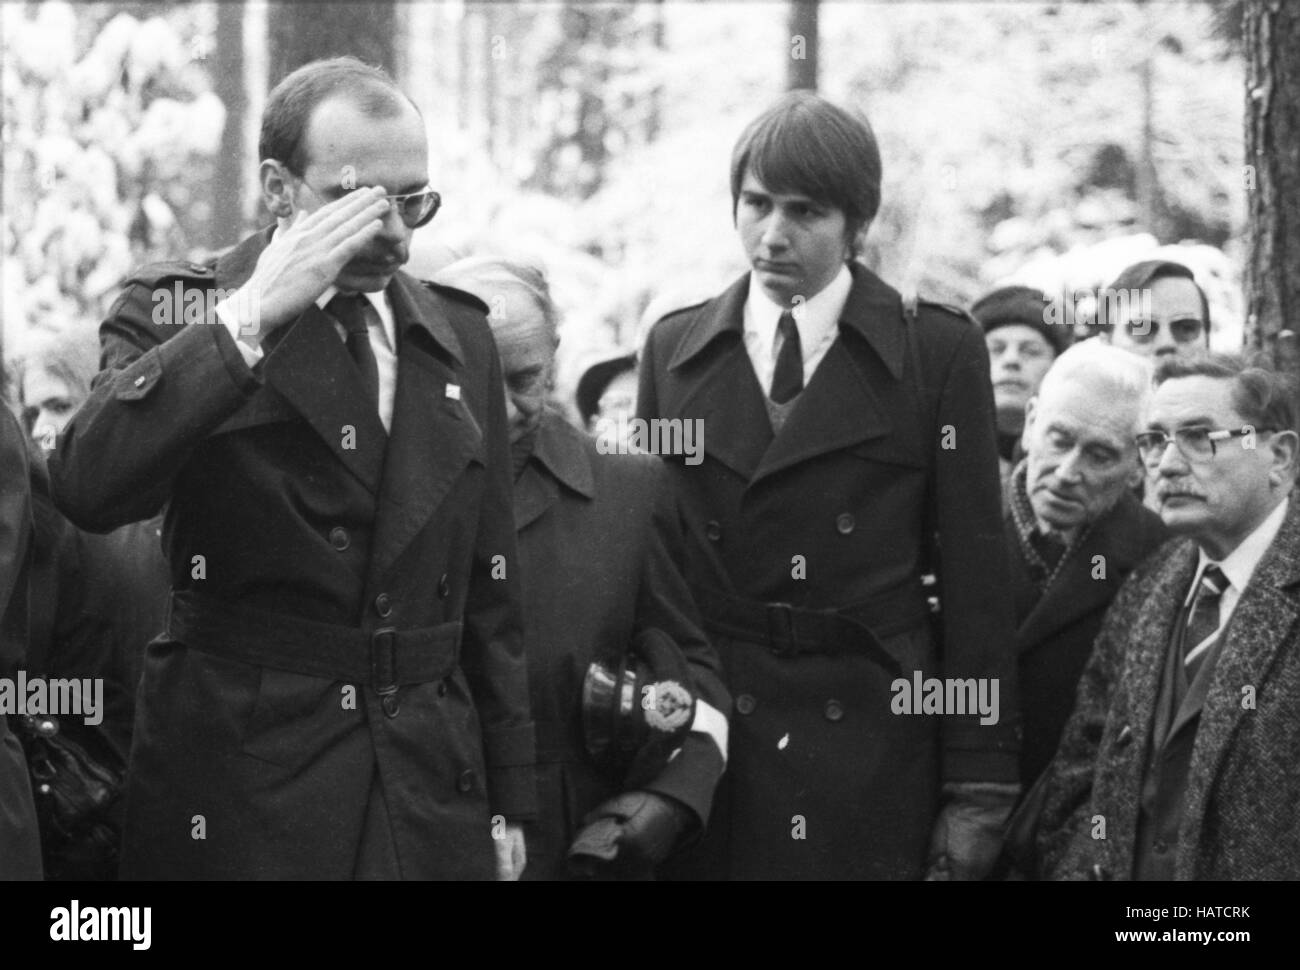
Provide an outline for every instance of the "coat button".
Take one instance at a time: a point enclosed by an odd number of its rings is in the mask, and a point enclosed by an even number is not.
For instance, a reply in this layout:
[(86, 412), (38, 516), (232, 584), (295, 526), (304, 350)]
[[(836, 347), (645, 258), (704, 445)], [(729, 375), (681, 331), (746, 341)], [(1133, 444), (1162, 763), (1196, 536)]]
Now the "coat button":
[(719, 542), (722, 532), (720, 523), (715, 520), (710, 520), (706, 525), (705, 531), (708, 539), (713, 542)]
[(840, 534), (847, 535), (853, 532), (856, 524), (854, 516), (850, 513), (845, 512), (836, 517), (836, 526), (837, 530)]
[(391, 719), (396, 717), (400, 709), (400, 703), (397, 692), (382, 695), (381, 704), (382, 708), (386, 716)]
[(442, 680), (438, 682), (437, 689), (437, 693), (439, 697), (445, 697), (448, 692), (448, 683), (446, 677)]
[(1169, 849), (1169, 845), (1166, 841), (1162, 840), (1156, 840), (1153, 844), (1154, 851), (1158, 854), (1165, 854)]
[(1120, 731), (1116, 739), (1116, 747), (1123, 747), (1130, 743), (1132, 739), (1132, 728), (1128, 725), (1124, 725)]
[(458, 791), (462, 793), (468, 793), (473, 789), (475, 780), (475, 775), (473, 771), (467, 769), (459, 774), (456, 784)]
[(736, 697), (735, 704), (735, 708), (739, 714), (746, 715), (752, 714), (756, 707), (756, 700), (752, 695), (742, 694)]
[(824, 710), (824, 714), (827, 720), (833, 722), (837, 722), (843, 719), (844, 715), (844, 709), (840, 702), (834, 699), (827, 701)]
[(346, 550), (350, 544), (350, 539), (346, 530), (342, 527), (336, 526), (329, 532), (329, 540), (331, 544), (336, 550), (341, 552)]
[(437, 587), (437, 593), (440, 598), (445, 599), (449, 596), (450, 590), (448, 576), (445, 572), (439, 579)]
[(389, 595), (385, 593), (380, 593), (376, 598), (374, 602), (374, 606), (377, 613), (381, 618), (386, 618), (390, 616), (392, 612), (392, 607)]

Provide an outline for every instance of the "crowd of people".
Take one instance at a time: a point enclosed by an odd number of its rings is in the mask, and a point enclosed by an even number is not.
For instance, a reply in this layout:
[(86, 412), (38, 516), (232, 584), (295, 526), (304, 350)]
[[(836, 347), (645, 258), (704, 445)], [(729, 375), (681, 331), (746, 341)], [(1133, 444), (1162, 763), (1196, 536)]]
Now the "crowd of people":
[[(661, 315), (638, 350), (597, 363), (577, 385), (578, 429), (553, 404), (558, 318), (542, 268), (493, 253), (462, 258), (423, 282), (403, 272), (413, 232), (434, 218), (442, 198), (429, 184), (425, 119), (385, 73), (348, 57), (298, 68), (269, 93), (259, 141), (261, 194), (275, 222), (211, 263), (155, 263), (131, 277), (100, 328), (98, 355), (71, 336), (35, 345), (12, 376), (0, 425), (0, 680), (94, 678), (105, 684), (103, 724), (56, 709), (0, 717), (0, 878), (259, 879), (1235, 879), (1300, 877), (1300, 799), (1292, 763), (1300, 744), (1300, 512), (1290, 506), (1298, 446), (1294, 387), (1266, 363), (1208, 352), (1209, 306), (1191, 270), (1171, 261), (1138, 262), (1104, 289), (1091, 336), (1081, 339), (1039, 290), (1001, 286), (965, 310), (901, 294), (855, 258), (880, 204), (882, 158), (866, 118), (806, 91), (783, 96), (748, 125), (729, 159), (734, 228), (751, 269), (714, 298)], [(702, 454), (617, 452), (612, 425), (699, 427)], [(79, 746), (81, 760), (42, 757), (54, 733)], [(167, 319), (182, 292), (202, 309), (195, 319)], [(68, 808), (50, 790), (99, 792)]]

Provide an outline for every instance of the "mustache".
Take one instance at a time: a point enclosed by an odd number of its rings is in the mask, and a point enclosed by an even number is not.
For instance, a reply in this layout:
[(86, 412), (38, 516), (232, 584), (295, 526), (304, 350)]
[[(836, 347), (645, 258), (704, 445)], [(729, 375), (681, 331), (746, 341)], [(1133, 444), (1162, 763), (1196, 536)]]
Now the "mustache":
[(1157, 486), (1156, 493), (1157, 498), (1162, 502), (1173, 497), (1189, 497), (1199, 499), (1205, 499), (1204, 495), (1192, 489), (1180, 486), (1175, 486), (1163, 487)]

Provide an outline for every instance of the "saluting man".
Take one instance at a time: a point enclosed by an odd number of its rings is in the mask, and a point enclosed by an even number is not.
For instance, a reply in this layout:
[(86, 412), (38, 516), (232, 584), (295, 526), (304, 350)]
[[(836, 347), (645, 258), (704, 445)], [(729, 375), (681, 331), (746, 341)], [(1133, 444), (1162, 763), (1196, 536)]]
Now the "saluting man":
[(433, 218), (440, 198), (429, 186), (426, 132), (418, 110), (384, 73), (349, 57), (311, 63), (288, 75), (269, 95), (260, 140), (262, 195), (277, 222), (211, 265), (171, 263), (148, 267), (131, 279), (101, 328), (103, 370), (87, 402), (60, 438), (51, 465), (57, 503), (79, 527), (104, 531), (168, 507), (164, 536), (173, 581), (167, 632), (150, 646), (145, 660), (127, 796), (123, 875), (135, 878), (512, 878), (524, 868), (520, 821), (534, 812), (533, 737), (517, 611), (511, 489), (500, 366), (480, 300), (451, 288), (424, 286), (402, 273), (414, 229)]
[[(751, 123), (735, 147), (730, 170), (734, 220), (752, 270), (714, 300), (668, 315), (653, 328), (643, 353), (638, 411), (641, 417), (702, 420), (704, 461), (671, 463), (688, 530), (686, 575), (716, 643), (735, 703), (728, 764), (708, 833), (682, 873), (721, 878), (978, 878), (992, 866), (999, 844), (998, 831), (1018, 791), (1012, 615), (999, 511), (999, 482), (988, 359), (982, 334), (968, 317), (927, 302), (906, 313), (901, 295), (855, 261), (858, 241), (879, 207), (881, 160), (867, 121), (809, 93), (792, 93)], [(997, 682), (998, 722), (981, 725), (974, 714), (893, 714), (894, 681), (921, 675)], [(922, 576), (937, 570), (943, 634), (935, 637)]]

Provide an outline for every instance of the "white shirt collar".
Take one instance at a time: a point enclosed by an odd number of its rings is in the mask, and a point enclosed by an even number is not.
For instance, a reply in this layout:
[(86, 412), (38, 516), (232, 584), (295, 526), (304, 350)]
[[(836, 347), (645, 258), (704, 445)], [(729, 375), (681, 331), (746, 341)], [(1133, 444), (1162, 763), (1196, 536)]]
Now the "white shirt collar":
[[(385, 291), (360, 293), (372, 304), (378, 314), (383, 328), (383, 335), (387, 342), (389, 349), (395, 348), (395, 324), (393, 314), (387, 300)], [(330, 285), (315, 302), (318, 307), (323, 310), (331, 299), (340, 292), (336, 285)]]
[[(1285, 518), (1289, 503), (1289, 496), (1282, 500), (1264, 520), (1226, 557), (1218, 565), (1237, 593), (1244, 591), (1259, 563), (1273, 542)], [(1200, 549), (1197, 573), (1198, 580), (1207, 565), (1213, 561)], [(1193, 583), (1193, 592), (1197, 586)]]
[[(838, 322), (852, 286), (852, 274), (845, 263), (836, 276), (820, 291), (792, 309), (805, 359), (823, 348), (831, 342), (838, 331)], [(771, 354), (776, 337), (777, 325), (782, 313), (786, 308), (772, 301), (751, 274), (744, 316), (746, 329), (756, 333), (766, 353)]]

